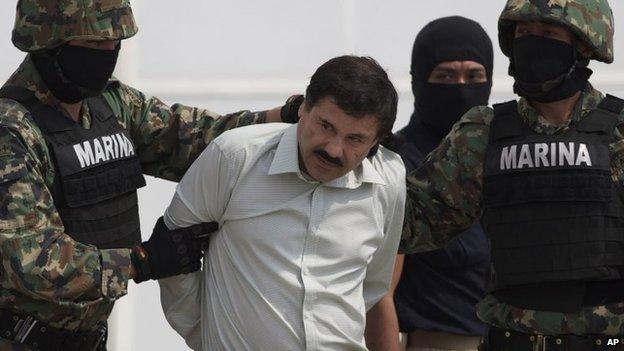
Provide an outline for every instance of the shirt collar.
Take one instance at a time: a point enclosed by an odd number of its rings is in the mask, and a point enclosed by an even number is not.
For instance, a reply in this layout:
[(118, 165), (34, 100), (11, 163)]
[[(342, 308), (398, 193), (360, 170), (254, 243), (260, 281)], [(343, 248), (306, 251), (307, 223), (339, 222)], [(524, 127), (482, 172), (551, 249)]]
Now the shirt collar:
[[(267, 175), (274, 175), (288, 173), (293, 173), (297, 174), (299, 178), (307, 182), (319, 183), (315, 181), (307, 179), (302, 173), (299, 167), (297, 132), (298, 124), (294, 124), (285, 130), (279, 142), (275, 152), (274, 157)], [(371, 183), (385, 185), (384, 180), (368, 158), (365, 158), (361, 164), (354, 170), (341, 177), (323, 185), (329, 187), (352, 189), (358, 188), (363, 183)]]

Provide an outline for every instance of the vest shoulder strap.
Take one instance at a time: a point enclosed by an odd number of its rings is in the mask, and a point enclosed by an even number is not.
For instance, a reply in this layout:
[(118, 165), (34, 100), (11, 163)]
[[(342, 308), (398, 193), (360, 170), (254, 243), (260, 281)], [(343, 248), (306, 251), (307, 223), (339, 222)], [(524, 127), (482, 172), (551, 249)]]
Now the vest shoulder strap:
[(25, 88), (16, 86), (5, 86), (0, 91), (0, 97), (15, 100), (24, 106), (29, 112), (31, 117), (44, 134), (71, 129), (73, 122), (51, 107), (44, 104), (39, 101), (33, 92)]
[(513, 115), (517, 114), (517, 109), (518, 103), (516, 100), (512, 100), (506, 102), (494, 104), (493, 107), (494, 111), (495, 119), (501, 117), (509, 115)]
[(0, 98), (4, 98), (14, 100), (20, 103), (24, 104), (36, 100), (35, 93), (25, 88), (16, 86), (5, 86), (0, 89)]
[(577, 128), (578, 131), (592, 133), (603, 133), (609, 135), (611, 135), (617, 126), (622, 123), (621, 113), (624, 108), (624, 100), (611, 95), (607, 95), (594, 110), (591, 111), (588, 116), (584, 118), (578, 123)]
[(95, 97), (89, 98), (86, 100), (91, 112), (92, 116), (102, 122), (106, 121), (115, 115), (114, 114), (110, 106), (103, 95), (103, 93)]
[(617, 114), (619, 115), (624, 109), (624, 100), (609, 94), (607, 94), (605, 98), (601, 101), (597, 108), (599, 109), (606, 110), (612, 113)]
[(518, 112), (518, 104), (516, 100), (514, 100), (503, 103), (493, 105), (494, 111), (494, 117), (490, 129), (490, 141), (497, 141), (505, 138), (517, 136), (524, 134), (523, 125)]

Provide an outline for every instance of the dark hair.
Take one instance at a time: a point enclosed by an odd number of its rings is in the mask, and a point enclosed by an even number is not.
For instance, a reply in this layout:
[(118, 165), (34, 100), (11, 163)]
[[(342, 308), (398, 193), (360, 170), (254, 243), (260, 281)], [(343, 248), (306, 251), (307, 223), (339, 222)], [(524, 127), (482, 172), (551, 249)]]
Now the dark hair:
[(305, 109), (311, 109), (317, 102), (326, 97), (331, 97), (338, 107), (351, 116), (358, 118), (368, 115), (372, 115), (376, 117), (379, 123), (378, 137), (381, 138), (390, 133), (396, 118), (398, 95), (385, 70), (373, 58), (346, 55), (331, 59), (319, 67), (313, 75), (306, 90)]

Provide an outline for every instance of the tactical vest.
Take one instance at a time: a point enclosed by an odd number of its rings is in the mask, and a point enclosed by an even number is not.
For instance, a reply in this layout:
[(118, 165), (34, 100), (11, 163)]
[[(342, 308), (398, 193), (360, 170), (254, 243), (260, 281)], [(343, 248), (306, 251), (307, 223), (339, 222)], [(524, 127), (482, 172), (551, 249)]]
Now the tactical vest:
[[(520, 307), (544, 310), (572, 311), (587, 303), (587, 297), (598, 285), (600, 291), (614, 281), (621, 285), (624, 262), (624, 211), (621, 185), (612, 180), (610, 143), (614, 142), (614, 130), (620, 122), (619, 114), (624, 106), (624, 101), (608, 96), (598, 107), (577, 123), (573, 123), (567, 131), (551, 135), (537, 133), (521, 120), (515, 101), (496, 105), (484, 165), (483, 199), (484, 203), (483, 226), (490, 239), (493, 269), (493, 290), (500, 292), (499, 298)], [(617, 296), (624, 297), (623, 290)]]
[(20, 102), (29, 111), (31, 116), (44, 135), (55, 170), (54, 182), (50, 190), (57, 210), (65, 228), (65, 232), (78, 242), (94, 245), (100, 249), (131, 247), (140, 243), (141, 239), (136, 189), (146, 185), (134, 145), (127, 131), (120, 125), (119, 121), (102, 95), (86, 100), (92, 117), (91, 129), (84, 129), (81, 125), (66, 117), (56, 110), (40, 102), (30, 90), (17, 87), (6, 87), (0, 90), (0, 96)]

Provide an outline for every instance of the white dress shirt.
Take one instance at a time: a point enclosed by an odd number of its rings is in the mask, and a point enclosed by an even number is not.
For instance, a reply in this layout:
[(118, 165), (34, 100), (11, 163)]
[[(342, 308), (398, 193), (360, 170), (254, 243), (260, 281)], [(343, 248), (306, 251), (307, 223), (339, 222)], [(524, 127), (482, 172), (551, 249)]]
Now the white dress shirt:
[(306, 179), (299, 169), (296, 125), (272, 123), (238, 128), (224, 133), (211, 143), (191, 167), (177, 187), (176, 193), (164, 217), (169, 228), (185, 227), (201, 222), (218, 221), (221, 228), (212, 236), (202, 272), (160, 280), (162, 307), (170, 324), (194, 350), (367, 350), (364, 341), (365, 314), (388, 290), (403, 222), (405, 195), (405, 169), (399, 156), (382, 147), (374, 157), (364, 160), (357, 169), (336, 180), (324, 184)]

